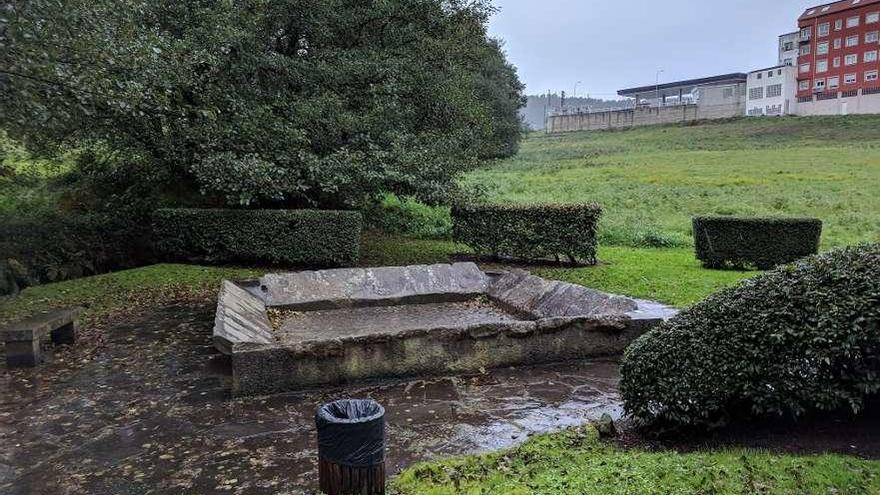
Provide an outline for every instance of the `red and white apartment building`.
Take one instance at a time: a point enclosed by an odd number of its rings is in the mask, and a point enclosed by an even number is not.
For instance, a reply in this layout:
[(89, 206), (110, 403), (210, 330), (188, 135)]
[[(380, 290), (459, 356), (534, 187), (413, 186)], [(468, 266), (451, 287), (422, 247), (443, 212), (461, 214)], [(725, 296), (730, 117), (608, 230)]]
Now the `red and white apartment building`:
[(797, 21), (800, 31), (798, 42), (798, 55), (796, 59), (796, 113), (800, 115), (818, 115), (858, 113), (880, 113), (880, 0), (845, 0), (808, 9)]

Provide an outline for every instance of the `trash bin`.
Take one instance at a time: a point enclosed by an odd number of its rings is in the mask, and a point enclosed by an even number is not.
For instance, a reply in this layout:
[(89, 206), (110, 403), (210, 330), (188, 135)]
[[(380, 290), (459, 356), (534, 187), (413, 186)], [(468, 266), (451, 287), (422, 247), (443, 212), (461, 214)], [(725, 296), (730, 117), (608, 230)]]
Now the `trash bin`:
[(381, 495), (385, 493), (385, 435), (384, 408), (373, 400), (340, 400), (320, 406), (316, 414), (319, 454), (319, 482), (321, 491), (329, 495)]

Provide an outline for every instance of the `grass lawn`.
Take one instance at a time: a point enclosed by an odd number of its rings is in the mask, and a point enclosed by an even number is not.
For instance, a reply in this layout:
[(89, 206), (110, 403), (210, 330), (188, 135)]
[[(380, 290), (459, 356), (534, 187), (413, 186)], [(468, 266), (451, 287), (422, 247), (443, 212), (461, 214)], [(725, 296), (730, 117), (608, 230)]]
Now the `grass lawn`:
[(487, 494), (524, 495), (616, 495), (761, 494), (770, 495), (809, 494), (880, 494), (880, 462), (835, 455), (806, 456), (784, 455), (752, 450), (735, 450), (686, 453), (625, 450), (600, 442), (594, 430), (585, 428), (536, 438), (513, 450), (478, 456), (465, 457), (411, 467), (394, 479), (391, 493), (398, 495), (467, 495)]
[[(253, 277), (262, 274), (267, 268), (212, 267), (191, 265), (162, 264), (28, 288), (16, 296), (0, 298), (0, 323), (29, 315), (49, 307), (87, 306), (86, 318), (100, 319), (122, 311), (130, 311), (157, 302), (213, 298), (221, 280)], [(647, 249), (623, 247), (602, 247), (600, 251), (601, 266), (572, 269), (546, 268), (532, 269), (535, 273), (550, 278), (568, 281), (607, 291), (636, 297), (652, 299), (678, 306), (686, 306), (721, 288), (731, 285), (758, 272), (715, 271), (702, 269), (689, 248)], [(465, 251), (465, 247), (449, 242), (412, 239), (372, 234), (365, 236), (362, 246), (362, 266), (377, 266), (448, 262), (450, 254)]]
[(518, 156), (496, 162), (466, 177), (467, 182), (487, 187), (493, 199), (521, 202), (556, 202), (596, 201), (606, 209), (601, 232), (603, 244), (640, 246), (691, 245), (690, 222), (693, 215), (712, 214), (814, 216), (824, 220), (823, 248), (880, 240), (880, 196), (876, 193), (880, 179), (880, 116), (849, 116), (845, 117), (744, 119), (693, 126), (650, 127), (610, 132), (582, 132), (551, 136), (535, 133), (525, 140)]

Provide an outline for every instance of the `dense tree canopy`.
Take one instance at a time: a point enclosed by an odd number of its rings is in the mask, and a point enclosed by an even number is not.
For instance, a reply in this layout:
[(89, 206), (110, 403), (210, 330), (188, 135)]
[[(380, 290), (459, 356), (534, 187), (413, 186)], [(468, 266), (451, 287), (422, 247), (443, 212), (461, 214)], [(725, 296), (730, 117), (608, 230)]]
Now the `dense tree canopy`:
[(437, 202), (454, 190), (454, 177), (480, 159), (513, 154), (519, 141), (522, 88), (514, 68), (506, 62), (499, 43), (487, 37), (485, 26), (491, 7), (482, 1), (446, 0), (113, 0), (13, 0), (5, 5), (0, 26), (0, 126), (34, 150), (50, 152), (60, 145), (96, 149), (126, 163), (139, 163), (170, 184), (240, 205), (347, 206), (387, 190)]

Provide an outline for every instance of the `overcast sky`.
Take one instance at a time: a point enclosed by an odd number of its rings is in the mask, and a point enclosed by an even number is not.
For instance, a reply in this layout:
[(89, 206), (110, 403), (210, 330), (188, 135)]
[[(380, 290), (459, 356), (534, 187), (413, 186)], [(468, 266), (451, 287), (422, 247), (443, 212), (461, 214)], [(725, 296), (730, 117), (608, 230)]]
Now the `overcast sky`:
[(661, 81), (671, 81), (753, 70), (775, 65), (778, 61), (777, 38), (780, 33), (796, 31), (796, 21), (806, 8), (822, 3), (810, 0), (642, 0), (632, 1), (610, 0), (493, 0), (500, 10), (491, 21), (490, 32), (504, 39), (509, 59), (517, 66), (529, 94), (564, 91), (571, 94), (577, 81), (581, 81), (576, 94), (612, 99), (619, 89), (654, 84), (657, 70), (662, 69)]

